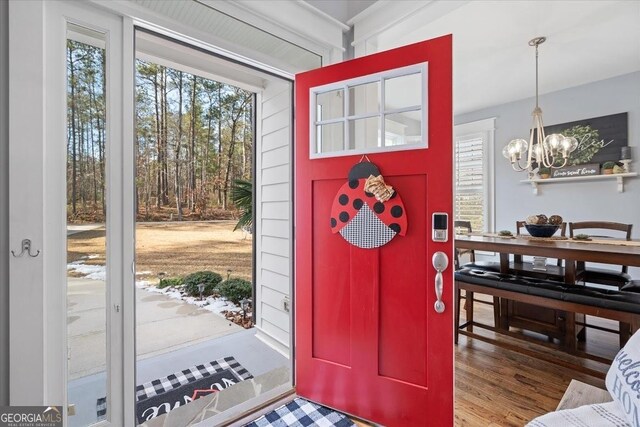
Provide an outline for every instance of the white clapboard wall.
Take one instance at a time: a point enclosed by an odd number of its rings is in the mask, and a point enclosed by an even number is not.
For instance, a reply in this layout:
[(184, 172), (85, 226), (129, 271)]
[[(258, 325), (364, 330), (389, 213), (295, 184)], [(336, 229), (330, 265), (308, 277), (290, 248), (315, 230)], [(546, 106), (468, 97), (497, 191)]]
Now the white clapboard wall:
[(290, 356), (290, 312), (285, 310), (285, 297), (289, 301), (291, 287), (292, 207), (292, 166), (291, 162), (292, 134), (292, 84), (284, 81), (270, 81), (263, 92), (258, 96), (256, 164), (256, 223), (254, 239), (256, 239), (256, 325), (258, 337), (288, 357)]

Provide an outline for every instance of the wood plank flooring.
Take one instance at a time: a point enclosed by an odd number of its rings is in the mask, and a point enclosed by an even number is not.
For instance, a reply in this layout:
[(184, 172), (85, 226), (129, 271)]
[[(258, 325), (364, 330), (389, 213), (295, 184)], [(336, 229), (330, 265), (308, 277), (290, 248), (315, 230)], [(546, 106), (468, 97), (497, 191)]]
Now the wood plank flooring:
[[(522, 426), (535, 417), (554, 410), (572, 378), (604, 389), (604, 380), (581, 372), (579, 368), (570, 368), (547, 362), (484, 342), (477, 339), (460, 336), (459, 343), (455, 347), (455, 422), (456, 426), (490, 427), (505, 426)], [(501, 336), (489, 331), (483, 331), (476, 328), (473, 332), (479, 332), (484, 336), (517, 345), (527, 350), (533, 350), (577, 366), (583, 366), (605, 374), (609, 366), (603, 364), (570, 356), (540, 345), (517, 341), (512, 338)], [(615, 334), (589, 329), (585, 345), (589, 350), (605, 357), (612, 358), (618, 350), (618, 338)], [(476, 304), (475, 311), (476, 320), (492, 325), (492, 308), (483, 304)], [(618, 325), (614, 322), (589, 317), (589, 322), (615, 329)], [(463, 308), (461, 315), (464, 319), (465, 313)]]

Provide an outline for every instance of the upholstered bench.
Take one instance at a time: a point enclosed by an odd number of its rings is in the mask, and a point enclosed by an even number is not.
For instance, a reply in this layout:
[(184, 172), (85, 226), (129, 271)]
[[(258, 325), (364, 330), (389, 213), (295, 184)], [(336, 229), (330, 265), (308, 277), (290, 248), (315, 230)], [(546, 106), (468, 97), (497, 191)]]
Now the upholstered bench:
[[(458, 302), (461, 289), (472, 293), (479, 293), (563, 311), (569, 313), (580, 313), (615, 320), (629, 324), (632, 331), (638, 330), (640, 326), (640, 293), (620, 290), (609, 290), (593, 288), (580, 285), (567, 285), (562, 282), (542, 279), (530, 278), (487, 270), (464, 268), (455, 272), (456, 300)], [(467, 322), (460, 325), (460, 303), (456, 307), (456, 328), (455, 337), (456, 343), (460, 332), (468, 335), (474, 325), (494, 330), (499, 329), (497, 324), (492, 328), (475, 322), (473, 316), (473, 301), (467, 305)], [(574, 316), (566, 317), (565, 343), (574, 348), (576, 334)], [(469, 331), (462, 332), (463, 328)]]

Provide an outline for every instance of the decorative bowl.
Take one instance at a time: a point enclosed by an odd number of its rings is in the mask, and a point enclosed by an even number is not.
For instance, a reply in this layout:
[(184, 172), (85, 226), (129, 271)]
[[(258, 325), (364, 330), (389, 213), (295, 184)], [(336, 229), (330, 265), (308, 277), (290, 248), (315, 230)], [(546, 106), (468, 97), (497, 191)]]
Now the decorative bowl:
[(530, 224), (525, 224), (525, 227), (531, 236), (536, 237), (542, 237), (544, 238), (553, 236), (553, 234), (561, 227), (558, 225), (546, 224), (542, 225)]

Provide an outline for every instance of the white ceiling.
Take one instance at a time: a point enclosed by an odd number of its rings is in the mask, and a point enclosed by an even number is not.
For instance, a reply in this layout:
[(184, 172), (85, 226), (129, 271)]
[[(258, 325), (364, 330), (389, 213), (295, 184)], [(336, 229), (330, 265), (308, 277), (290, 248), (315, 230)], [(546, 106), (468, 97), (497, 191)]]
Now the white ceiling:
[[(547, 42), (540, 46), (540, 90), (542, 94), (640, 70), (640, 1), (634, 0), (603, 1), (589, 0), (523, 1), (460, 1), (437, 0), (426, 3), (421, 10), (377, 36), (378, 49), (383, 50), (451, 33), (454, 37), (454, 109), (459, 114), (534, 96), (535, 91), (535, 69), (534, 48), (528, 46), (528, 41), (536, 36), (547, 36)], [(310, 3), (323, 3), (319, 0)]]

